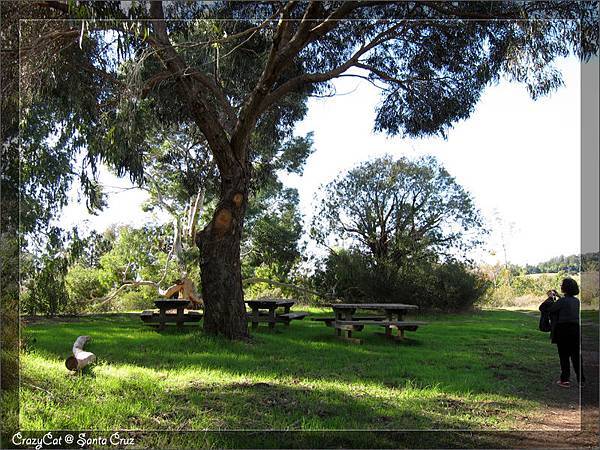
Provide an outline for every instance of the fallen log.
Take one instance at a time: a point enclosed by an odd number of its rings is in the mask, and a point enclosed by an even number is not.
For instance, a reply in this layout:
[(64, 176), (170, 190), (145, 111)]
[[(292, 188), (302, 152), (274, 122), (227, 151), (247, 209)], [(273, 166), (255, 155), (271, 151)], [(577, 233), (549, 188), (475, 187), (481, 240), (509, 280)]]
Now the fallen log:
[(79, 336), (75, 342), (72, 349), (73, 355), (68, 358), (65, 362), (67, 368), (72, 371), (77, 371), (82, 370), (86, 366), (96, 360), (96, 356), (92, 353), (83, 350), (83, 346), (91, 339), (90, 336)]

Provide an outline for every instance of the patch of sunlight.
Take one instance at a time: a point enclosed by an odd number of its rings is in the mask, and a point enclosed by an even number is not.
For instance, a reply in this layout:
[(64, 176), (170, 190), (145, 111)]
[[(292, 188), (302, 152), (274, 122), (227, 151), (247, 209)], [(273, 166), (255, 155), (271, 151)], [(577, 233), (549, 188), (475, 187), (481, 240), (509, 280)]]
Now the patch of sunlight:
[(95, 374), (118, 379), (128, 379), (137, 377), (144, 378), (160, 378), (162, 371), (150, 368), (142, 367), (129, 364), (110, 364), (104, 363), (93, 366)]
[(48, 371), (53, 370), (66, 369), (64, 365), (64, 361), (60, 360), (56, 358), (51, 358), (47, 356), (41, 355), (34, 353), (29, 353), (20, 357), (21, 364), (24, 368), (33, 367), (40, 369), (43, 369)]

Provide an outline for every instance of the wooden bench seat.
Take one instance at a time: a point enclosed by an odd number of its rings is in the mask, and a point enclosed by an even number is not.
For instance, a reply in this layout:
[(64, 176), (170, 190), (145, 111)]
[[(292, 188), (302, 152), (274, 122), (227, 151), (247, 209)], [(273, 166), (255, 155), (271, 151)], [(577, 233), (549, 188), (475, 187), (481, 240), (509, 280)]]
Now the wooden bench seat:
[(246, 317), (247, 321), (252, 322), (254, 328), (259, 322), (264, 323), (268, 323), (271, 327), (275, 322), (282, 323), (287, 326), (289, 325), (292, 320), (301, 320), (310, 314), (303, 312), (290, 312), (286, 313), (276, 314), (273, 321), (268, 312), (259, 311), (258, 317), (254, 316), (254, 312), (247, 312)]
[[(369, 320), (374, 321), (381, 321), (386, 319), (386, 317), (384, 316), (359, 316), (354, 318), (354, 320), (361, 321)], [(314, 321), (327, 322), (332, 322), (336, 320), (334, 317), (328, 317), (324, 318), (312, 318), (310, 319)]]
[(416, 327), (427, 324), (426, 322), (418, 321), (389, 321), (384, 319), (382, 320), (355, 320), (338, 320), (337, 322), (338, 324), (349, 325), (357, 324), (368, 325), (391, 326), (400, 328), (401, 327)]
[(297, 320), (301, 320), (309, 314), (304, 312), (300, 312), (294, 313), (291, 312), (289, 313), (278, 314), (276, 317), (279, 319), (282, 319), (286, 321)]
[[(335, 328), (337, 335), (345, 339), (360, 343), (360, 339), (352, 339), (352, 331), (362, 331), (365, 325), (373, 325), (385, 327), (385, 331), (384, 335), (395, 340), (404, 340), (404, 331), (416, 331), (418, 327), (427, 324), (427, 322), (419, 321), (392, 321), (388, 320), (384, 317), (378, 316), (369, 316), (367, 317), (356, 317), (351, 320), (337, 320), (333, 317), (321, 318), (312, 318), (313, 321), (323, 322), (329, 327)], [(398, 336), (392, 336), (392, 329), (398, 329)]]
[[(175, 313), (165, 313), (165, 320), (161, 322), (160, 314), (158, 311), (146, 310), (141, 313), (140, 317), (143, 322), (150, 325), (159, 325), (162, 323), (182, 323), (178, 321), (178, 315)], [(189, 311), (183, 314), (183, 323), (188, 322), (198, 322), (202, 319), (203, 315), (200, 311)]]

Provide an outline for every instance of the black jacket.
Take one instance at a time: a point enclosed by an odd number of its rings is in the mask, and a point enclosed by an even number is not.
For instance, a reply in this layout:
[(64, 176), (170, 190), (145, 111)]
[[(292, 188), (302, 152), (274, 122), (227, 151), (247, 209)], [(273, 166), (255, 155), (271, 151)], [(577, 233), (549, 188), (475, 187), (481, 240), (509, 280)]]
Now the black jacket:
[(556, 326), (558, 322), (558, 312), (555, 311), (551, 312), (551, 308), (555, 305), (555, 301), (552, 297), (548, 297), (541, 305), (540, 303), (539, 309), (543, 315), (548, 315), (549, 317), (551, 327), (550, 334), (550, 338), (552, 343), (556, 343)]
[(580, 306), (580, 301), (575, 297), (565, 296), (560, 298), (555, 302), (553, 303), (549, 309), (550, 313), (558, 313), (558, 324), (569, 323), (579, 324)]

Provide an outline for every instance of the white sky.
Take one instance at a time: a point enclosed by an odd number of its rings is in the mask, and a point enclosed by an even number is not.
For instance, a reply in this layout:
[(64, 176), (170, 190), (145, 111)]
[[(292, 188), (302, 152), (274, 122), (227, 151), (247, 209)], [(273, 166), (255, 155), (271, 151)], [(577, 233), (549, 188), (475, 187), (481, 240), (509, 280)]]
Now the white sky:
[[(379, 92), (367, 82), (353, 78), (336, 79), (337, 92), (344, 95), (323, 99), (310, 99), (308, 116), (295, 128), (298, 135), (313, 131), (315, 152), (307, 161), (303, 176), (283, 176), (284, 183), (299, 190), (301, 211), (305, 216), (306, 226), (310, 223), (313, 196), (320, 185), (330, 181), (359, 162), (387, 153), (397, 156), (417, 157), (426, 154), (435, 155), (458, 182), (474, 196), (476, 204), (488, 220), (488, 226), (493, 232), (488, 239), (487, 248), (474, 255), (478, 260), (489, 262), (503, 261), (501, 231), (503, 235), (509, 261), (518, 264), (537, 263), (558, 255), (580, 253), (580, 62), (574, 57), (559, 61), (558, 66), (563, 73), (565, 86), (548, 96), (532, 101), (523, 86), (503, 82), (486, 90), (471, 117), (455, 126), (448, 134), (448, 139), (432, 138), (417, 140), (390, 138), (372, 131)], [(140, 210), (140, 205), (146, 196), (142, 191), (132, 190), (110, 195), (108, 208), (97, 216), (90, 216), (83, 207), (74, 203), (65, 209), (59, 222), (64, 226), (76, 225), (101, 230), (114, 223), (125, 223), (138, 226), (145, 222), (160, 220)], [(104, 172), (102, 182), (111, 186), (131, 186), (127, 178), (121, 180)], [(573, 214), (566, 218), (561, 212), (565, 204)], [(495, 214), (501, 218), (501, 224), (494, 220)], [(315, 246), (309, 245), (309, 251), (315, 251)]]

